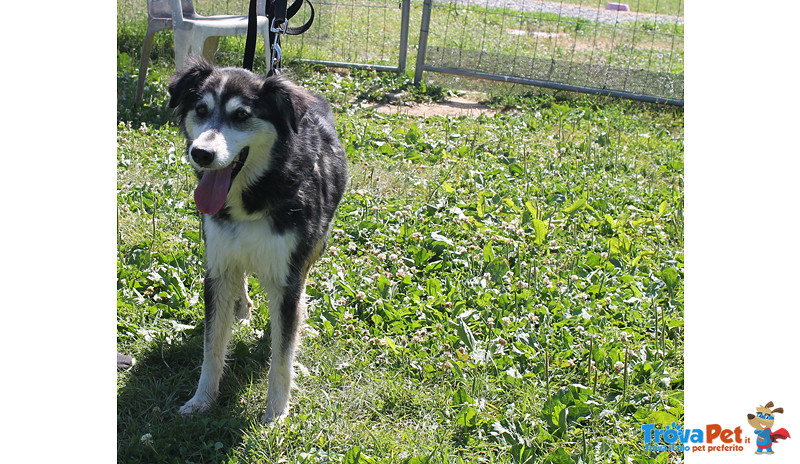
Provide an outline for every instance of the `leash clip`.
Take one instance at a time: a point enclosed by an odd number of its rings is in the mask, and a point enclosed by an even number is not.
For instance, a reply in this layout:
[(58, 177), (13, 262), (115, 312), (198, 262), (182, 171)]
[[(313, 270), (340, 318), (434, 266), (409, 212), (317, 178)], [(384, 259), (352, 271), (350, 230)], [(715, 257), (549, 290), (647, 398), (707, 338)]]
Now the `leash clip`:
[(270, 26), (270, 30), (274, 35), (271, 56), (271, 64), (270, 68), (271, 72), (275, 72), (279, 66), (282, 56), (282, 52), (279, 41), (280, 34), (285, 33), (289, 22), (283, 18), (276, 28), (276, 20), (280, 19), (278, 17), (273, 18)]
[[(277, 34), (285, 33), (287, 29), (288, 21), (284, 18), (273, 17), (270, 26), (270, 31)], [(277, 20), (281, 20), (280, 24), (276, 27), (275, 25)]]
[(277, 37), (276, 40), (272, 48), (272, 68), (273, 70), (277, 68), (277, 64), (280, 62), (281, 58), (281, 48), (279, 44), (277, 42)]

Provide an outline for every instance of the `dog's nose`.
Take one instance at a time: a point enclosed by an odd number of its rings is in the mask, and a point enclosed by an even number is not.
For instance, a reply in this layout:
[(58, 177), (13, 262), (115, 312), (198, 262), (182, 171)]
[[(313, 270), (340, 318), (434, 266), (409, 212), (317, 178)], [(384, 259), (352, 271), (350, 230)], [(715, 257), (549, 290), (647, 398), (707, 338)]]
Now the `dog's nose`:
[(213, 153), (201, 148), (193, 147), (190, 152), (193, 159), (199, 166), (203, 167), (207, 166), (212, 163), (214, 157)]

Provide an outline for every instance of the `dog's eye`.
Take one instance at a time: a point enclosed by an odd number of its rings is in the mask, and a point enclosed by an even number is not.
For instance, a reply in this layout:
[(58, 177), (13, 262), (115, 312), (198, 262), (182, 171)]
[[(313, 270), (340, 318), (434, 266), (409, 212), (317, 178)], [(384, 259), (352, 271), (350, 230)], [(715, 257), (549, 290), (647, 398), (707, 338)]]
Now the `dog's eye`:
[(199, 104), (195, 109), (195, 113), (199, 116), (206, 116), (208, 113), (208, 107), (204, 104)]
[(250, 116), (250, 113), (243, 109), (237, 109), (233, 116), (236, 121), (243, 121), (247, 120)]

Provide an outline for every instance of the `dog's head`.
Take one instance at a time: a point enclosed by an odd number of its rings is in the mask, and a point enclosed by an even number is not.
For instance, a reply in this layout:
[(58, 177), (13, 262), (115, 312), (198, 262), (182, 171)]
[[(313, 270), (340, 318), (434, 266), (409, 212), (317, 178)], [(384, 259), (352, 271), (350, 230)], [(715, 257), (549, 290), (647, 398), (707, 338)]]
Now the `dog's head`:
[(783, 413), (784, 409), (780, 407), (776, 408), (773, 408), (774, 404), (770, 401), (766, 405), (757, 407), (756, 409), (757, 413), (747, 415), (749, 425), (759, 430), (763, 430), (771, 428), (774, 424), (774, 413)]
[(200, 59), (190, 59), (185, 67), (174, 75), (168, 87), (170, 95), (170, 107), (175, 108), (187, 141), (187, 158), (201, 179), (195, 194), (196, 203), (201, 212), (214, 215), (224, 205), (227, 194), (240, 172), (260, 170), (268, 168), (273, 145), (296, 131), (308, 105), (309, 95), (287, 79), (278, 76), (266, 77), (240, 68), (217, 68)]

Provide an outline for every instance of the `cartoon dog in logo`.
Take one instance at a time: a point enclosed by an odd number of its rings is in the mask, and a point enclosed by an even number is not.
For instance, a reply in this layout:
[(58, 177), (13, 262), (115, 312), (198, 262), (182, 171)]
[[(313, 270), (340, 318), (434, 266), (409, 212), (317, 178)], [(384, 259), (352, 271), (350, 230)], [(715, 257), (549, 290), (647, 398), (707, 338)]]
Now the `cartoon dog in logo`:
[(783, 439), (791, 438), (788, 431), (784, 427), (772, 432), (771, 428), (774, 424), (774, 413), (784, 413), (784, 409), (780, 407), (772, 409), (774, 403), (770, 401), (765, 405), (756, 408), (757, 413), (747, 415), (749, 425), (755, 428), (755, 433), (758, 437), (756, 442), (757, 448), (756, 454), (773, 454), (772, 446), (774, 442)]

